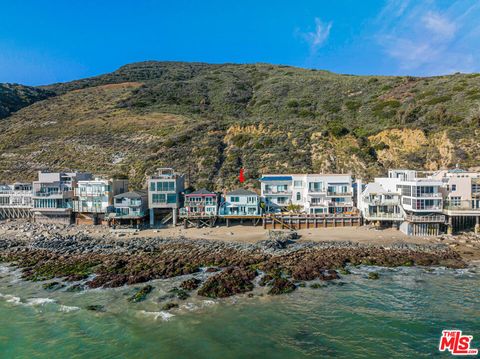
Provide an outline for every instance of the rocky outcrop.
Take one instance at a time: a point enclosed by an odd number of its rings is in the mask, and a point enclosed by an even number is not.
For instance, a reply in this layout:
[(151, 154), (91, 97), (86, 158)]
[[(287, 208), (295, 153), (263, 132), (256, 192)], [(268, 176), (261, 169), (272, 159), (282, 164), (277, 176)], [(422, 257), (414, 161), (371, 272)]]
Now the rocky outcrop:
[[(312, 280), (333, 281), (339, 278), (338, 272), (348, 274), (345, 265), (375, 265), (388, 267), (411, 265), (438, 265), (457, 268), (466, 267), (459, 254), (446, 245), (415, 245), (402, 242), (388, 247), (347, 242), (304, 242), (289, 240), (269, 240), (251, 244), (209, 240), (191, 240), (183, 238), (112, 238), (107, 236), (102, 238), (92, 238), (85, 234), (68, 234), (68, 228), (54, 229), (49, 233), (30, 228), (18, 236), (0, 235), (0, 261), (9, 262), (23, 269), (22, 279), (36, 281), (50, 280), (71, 282), (84, 281), (67, 286), (67, 290), (83, 290), (85, 285), (92, 288), (121, 286), (147, 282), (154, 279), (163, 279), (203, 272), (194, 278), (185, 279), (178, 288), (174, 288), (165, 298), (185, 299), (190, 291), (201, 285), (198, 276), (207, 278), (199, 290), (198, 294), (209, 297), (224, 297), (250, 291), (254, 288), (253, 281), (259, 270), (265, 274), (259, 279), (259, 285), (272, 286), (274, 292), (292, 287), (282, 279), (290, 281), (308, 281)], [(46, 289), (53, 289), (54, 284), (46, 284)]]
[(296, 288), (295, 284), (291, 281), (287, 279), (283, 278), (275, 278), (272, 283), (272, 285), (268, 293), (268, 294), (273, 295), (287, 294), (288, 293), (293, 292)]
[(257, 275), (256, 271), (251, 269), (235, 267), (229, 267), (222, 272), (208, 279), (200, 289), (198, 292), (199, 295), (214, 298), (221, 298), (247, 292), (253, 290), (254, 286), (252, 281)]

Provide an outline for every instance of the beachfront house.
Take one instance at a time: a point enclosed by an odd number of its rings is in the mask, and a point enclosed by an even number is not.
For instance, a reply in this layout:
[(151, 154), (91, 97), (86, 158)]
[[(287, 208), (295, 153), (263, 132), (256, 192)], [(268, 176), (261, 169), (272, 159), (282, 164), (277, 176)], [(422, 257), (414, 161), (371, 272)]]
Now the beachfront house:
[[(375, 182), (369, 183), (361, 193), (358, 201), (357, 206), (366, 222), (367, 223), (375, 223), (379, 225), (397, 225), (404, 221), (404, 213), (400, 203), (400, 193), (395, 191), (388, 190), (381, 185), (376, 178)], [(358, 185), (357, 188), (361, 188), (361, 181), (358, 181)]]
[(220, 206), (220, 216), (260, 216), (262, 212), (260, 205), (260, 196), (254, 192), (248, 190), (242, 189), (237, 189), (226, 193), (226, 194), (223, 198), (222, 202)]
[(148, 195), (147, 191), (136, 190), (138, 191), (131, 191), (119, 194), (114, 196), (114, 212), (108, 215), (108, 218), (110, 225), (128, 225), (137, 228), (144, 223), (147, 215), (148, 205)]
[(200, 189), (184, 196), (184, 207), (180, 211), (181, 216), (192, 217), (210, 217), (218, 215), (218, 195), (205, 189)]
[(107, 223), (107, 213), (113, 212), (114, 196), (128, 191), (128, 179), (108, 179), (94, 178), (96, 179), (78, 181), (74, 190), (75, 198), (73, 202), (73, 211), (75, 214), (75, 224), (90, 224), (94, 225)]
[(184, 192), (185, 180), (185, 175), (176, 172), (171, 168), (161, 168), (156, 171), (156, 173), (148, 177), (148, 199), (150, 214), (150, 226), (154, 226), (160, 224), (165, 224), (172, 219), (173, 225), (177, 224), (178, 209), (182, 207), (182, 192)]
[(293, 180), (291, 175), (263, 175), (260, 180), (261, 184), (261, 195), (265, 202), (267, 212), (272, 213), (286, 211), (288, 206), (292, 203), (292, 182)]
[(8, 184), (0, 185), (0, 219), (13, 218), (30, 218), (32, 214), (31, 210), (32, 206), (32, 183), (16, 183), (12, 184)]
[(74, 191), (78, 181), (92, 179), (91, 173), (61, 172), (50, 173), (44, 172), (39, 172), (38, 176), (38, 180), (33, 182), (32, 195), (34, 219), (37, 222), (45, 222), (54, 223), (71, 224), (73, 219), (72, 213), (73, 209)]
[(354, 209), (352, 179), (350, 175), (338, 174), (296, 174), (282, 175), (266, 174), (260, 179), (261, 185), (261, 194), (265, 201), (266, 208), (267, 212), (295, 211), (310, 214), (341, 214), (352, 213)]
[(480, 233), (480, 172), (467, 171), (457, 168), (450, 170), (441, 170), (434, 173), (431, 177), (442, 181), (443, 185), (441, 189), (444, 199), (444, 213), (447, 217), (448, 231), (451, 232), (454, 230), (465, 230), (469, 228), (474, 228), (477, 233)]
[(440, 233), (442, 225), (445, 221), (445, 217), (443, 214), (443, 201), (441, 189), (443, 184), (441, 180), (430, 178), (423, 172), (411, 170), (403, 170), (396, 169), (388, 171), (388, 177), (382, 178), (376, 178), (375, 182), (380, 183), (387, 192), (400, 193), (400, 204), (405, 217), (399, 228), (406, 234), (411, 235), (436, 235)]

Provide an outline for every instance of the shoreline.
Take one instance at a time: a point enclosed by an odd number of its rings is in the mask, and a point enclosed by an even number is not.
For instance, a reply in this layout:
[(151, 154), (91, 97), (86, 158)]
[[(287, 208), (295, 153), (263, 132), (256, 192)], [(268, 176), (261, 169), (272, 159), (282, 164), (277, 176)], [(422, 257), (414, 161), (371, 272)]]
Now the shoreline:
[[(226, 229), (230, 234), (224, 240), (201, 238), (197, 232), (203, 232), (204, 237), (218, 231), (217, 236), (226, 236), (225, 228), (221, 231), (216, 228), (185, 230), (173, 229), (168, 233), (175, 236), (160, 236), (164, 230), (118, 236), (110, 234), (102, 229), (84, 231), (79, 227), (37, 224), (17, 221), (3, 223), (0, 227), (0, 262), (8, 263), (22, 270), (22, 279), (43, 282), (47, 291), (73, 285), (73, 289), (79, 291), (89, 288), (113, 288), (128, 285), (144, 284), (132, 301), (142, 301), (153, 288), (149, 285), (144, 285), (152, 280), (174, 278), (186, 275), (190, 276), (164, 300), (167, 307), (174, 308), (178, 305), (177, 300), (185, 299), (194, 291), (206, 298), (221, 298), (245, 293), (250, 295), (256, 286), (266, 286), (269, 295), (289, 293), (311, 281), (335, 281), (350, 273), (346, 267), (361, 265), (388, 267), (411, 266), (442, 266), (450, 268), (466, 268), (476, 262), (463, 256), (449, 244), (426, 238), (415, 238), (412, 242), (396, 236), (397, 232), (374, 233), (381, 238), (371, 238), (369, 230), (346, 231), (342, 228), (335, 231), (321, 229), (305, 234), (299, 231), (301, 237), (297, 239), (287, 231), (270, 233), (273, 238), (260, 237), (250, 238), (257, 234), (250, 229), (247, 234), (230, 227)], [(195, 274), (202, 272), (209, 274), (202, 280), (195, 279)], [(352, 236), (352, 231), (358, 235), (352, 241), (342, 240), (346, 236)], [(378, 274), (372, 274), (371, 279), (379, 279)], [(325, 241), (329, 234), (336, 234)]]

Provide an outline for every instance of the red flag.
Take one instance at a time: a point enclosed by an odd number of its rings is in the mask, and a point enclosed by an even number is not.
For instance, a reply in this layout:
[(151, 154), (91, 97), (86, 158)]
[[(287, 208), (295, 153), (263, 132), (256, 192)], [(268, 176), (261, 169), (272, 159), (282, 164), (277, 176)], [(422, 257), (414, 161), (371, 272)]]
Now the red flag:
[(241, 167), (239, 175), (239, 179), (240, 183), (243, 183), (245, 180), (244, 173), (244, 169), (242, 168)]

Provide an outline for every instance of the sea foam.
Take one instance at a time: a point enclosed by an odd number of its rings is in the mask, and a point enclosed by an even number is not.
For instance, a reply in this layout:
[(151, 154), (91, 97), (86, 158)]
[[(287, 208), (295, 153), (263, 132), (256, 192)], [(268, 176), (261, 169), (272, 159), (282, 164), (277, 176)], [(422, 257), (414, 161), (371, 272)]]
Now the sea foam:
[(7, 294), (8, 295), (4, 295), (0, 293), (0, 298), (3, 298), (6, 302), (17, 305), (22, 304), (21, 302), (21, 298), (19, 297)]
[(167, 321), (176, 315), (163, 311), (157, 312), (153, 312), (141, 310), (141, 311), (138, 312), (144, 316), (151, 317), (156, 320), (160, 317), (163, 321)]
[(59, 307), (59, 311), (68, 313), (74, 311), (76, 311), (80, 309), (79, 307), (73, 306), (60, 305)]
[(25, 304), (29, 306), (42, 306), (49, 303), (53, 303), (57, 302), (53, 299), (49, 298), (28, 298)]

